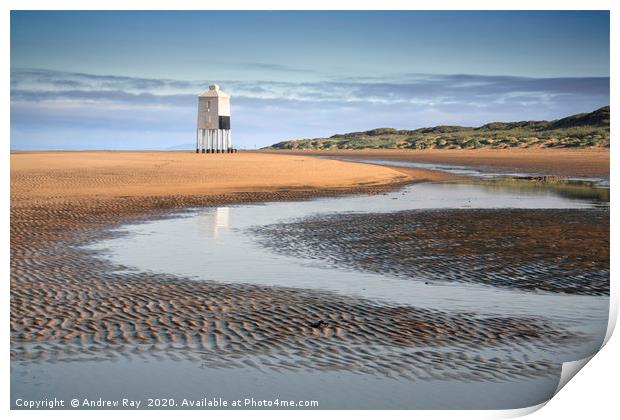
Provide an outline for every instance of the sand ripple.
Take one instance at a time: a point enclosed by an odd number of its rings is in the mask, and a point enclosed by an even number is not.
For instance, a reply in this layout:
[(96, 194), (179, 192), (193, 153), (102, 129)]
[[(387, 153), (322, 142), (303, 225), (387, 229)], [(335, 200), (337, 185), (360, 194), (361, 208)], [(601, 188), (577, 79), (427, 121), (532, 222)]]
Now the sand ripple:
[(609, 209), (561, 210), (544, 209), (532, 210), (509, 209), (423, 210), (413, 210), (390, 213), (356, 214), (342, 214), (312, 217), (290, 223), (278, 224), (251, 229), (261, 244), (276, 251), (301, 257), (316, 259), (328, 264), (401, 277), (443, 281), (479, 283), (531, 291), (537, 290), (586, 295), (609, 295)]
[[(507, 380), (511, 378), (557, 374), (561, 366), (550, 356), (567, 344), (583, 339), (544, 320), (521, 317), (499, 317), (473, 313), (451, 313), (368, 301), (334, 294), (303, 290), (191, 281), (170, 276), (125, 271), (76, 246), (114, 234), (104, 228), (120, 223), (164, 216), (168, 210), (192, 206), (239, 201), (239, 195), (206, 198), (191, 197), (133, 198), (106, 200), (77, 200), (43, 204), (11, 205), (11, 357), (14, 362), (29, 362), (65, 360), (89, 360), (143, 357), (185, 358), (214, 367), (247, 366), (262, 369), (344, 370), (375, 375), (400, 376), (415, 379)], [(259, 200), (275, 196), (256, 194), (249, 197)]]

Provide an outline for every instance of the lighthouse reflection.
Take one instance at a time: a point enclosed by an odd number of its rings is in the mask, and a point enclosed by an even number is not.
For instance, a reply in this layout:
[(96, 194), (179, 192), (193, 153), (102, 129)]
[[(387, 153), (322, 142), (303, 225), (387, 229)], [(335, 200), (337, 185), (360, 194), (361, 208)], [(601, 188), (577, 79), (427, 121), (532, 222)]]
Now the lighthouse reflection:
[(205, 210), (206, 211), (200, 213), (198, 226), (201, 232), (205, 234), (208, 237), (217, 238), (219, 233), (229, 228), (229, 222), (230, 208), (226, 207), (218, 207)]

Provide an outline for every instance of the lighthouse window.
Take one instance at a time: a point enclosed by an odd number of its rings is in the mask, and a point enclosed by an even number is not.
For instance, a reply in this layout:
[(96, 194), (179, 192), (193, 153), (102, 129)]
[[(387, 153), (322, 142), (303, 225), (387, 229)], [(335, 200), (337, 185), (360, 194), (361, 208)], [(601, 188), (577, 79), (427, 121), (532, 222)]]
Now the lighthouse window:
[(219, 116), (219, 128), (222, 129), (230, 129), (230, 117), (228, 116)]

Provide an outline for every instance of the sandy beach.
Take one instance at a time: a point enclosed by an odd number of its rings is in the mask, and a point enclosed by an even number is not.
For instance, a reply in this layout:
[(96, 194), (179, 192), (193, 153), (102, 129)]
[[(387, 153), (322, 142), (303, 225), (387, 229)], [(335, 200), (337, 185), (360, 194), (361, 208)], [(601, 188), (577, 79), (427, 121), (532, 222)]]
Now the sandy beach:
[[(168, 212), (185, 208), (251, 202), (299, 199), (351, 193), (377, 193), (419, 180), (446, 177), (431, 171), (411, 171), (407, 174), (375, 165), (364, 165), (312, 158), (250, 154), (207, 156), (181, 152), (34, 152), (12, 154), (11, 171), (11, 325), (14, 360), (99, 356), (120, 344), (124, 347), (147, 344), (149, 349), (196, 345), (201, 349), (258, 352), (269, 336), (269, 350), (280, 348), (278, 343), (332, 337), (349, 337), (361, 345), (387, 343), (398, 338), (399, 333), (388, 326), (399, 309), (386, 309), (356, 299), (302, 291), (190, 282), (178, 278), (146, 274), (116, 274), (115, 269), (78, 246), (111, 235), (106, 229), (123, 223), (166, 217)], [(445, 314), (404, 313), (413, 322), (428, 321), (428, 328), (441, 328)], [(539, 336), (544, 327), (519, 321), (514, 324), (520, 334)], [(327, 311), (340, 320), (337, 324), (313, 326)], [(364, 349), (359, 356), (367, 370), (370, 356)], [(317, 353), (319, 358), (329, 357), (326, 349)], [(403, 336), (404, 342), (421, 338)], [(276, 308), (265, 314), (264, 307)], [(222, 353), (212, 359), (224, 360)], [(32, 343), (40, 350), (33, 352)], [(212, 302), (205, 307), (205, 299)]]
[[(135, 271), (111, 263), (83, 246), (119, 234), (109, 229), (128, 223), (164, 219), (183, 209), (283, 200), (298, 200), (355, 193), (380, 194), (417, 181), (455, 179), (450, 175), (430, 170), (393, 168), (305, 156), (259, 153), (207, 156), (184, 152), (36, 152), (11, 155), (11, 359), (16, 362), (113, 360), (128, 357), (151, 357), (189, 360), (216, 368), (238, 367), (281, 370), (341, 371), (411, 379), (480, 381), (543, 377), (559, 373), (558, 363), (518, 356), (494, 357), (493, 348), (520, 345), (542, 352), (580, 341), (583, 337), (553, 323), (533, 316), (489, 315), (385, 303), (324, 291), (209, 281), (209, 272), (201, 282), (177, 276)], [(389, 255), (358, 257), (359, 247), (354, 247), (350, 262), (344, 265), (379, 271)], [(526, 241), (544, 241), (545, 236), (523, 232)], [(334, 235), (333, 223), (326, 221), (321, 236)], [(600, 287), (585, 294), (604, 294), (606, 290)], [(368, 223), (380, 227), (386, 222), (378, 219)], [(599, 231), (602, 242), (607, 231), (603, 225)], [(474, 359), (469, 354), (474, 348), (478, 353)], [(373, 232), (366, 240), (378, 240)], [(506, 215), (494, 214), (498, 221)], [(597, 248), (604, 253), (605, 243)]]
[[(19, 206), (32, 200), (57, 201), (88, 198), (108, 198), (158, 196), (162, 197), (179, 196), (207, 196), (225, 193), (273, 192), (282, 190), (299, 191), (369, 187), (408, 180), (407, 175), (384, 167), (368, 166), (362, 171), (355, 164), (292, 156), (281, 157), (251, 153), (224, 154), (215, 156), (183, 152), (137, 152), (98, 151), (94, 152), (21, 152), (11, 154), (11, 189), (12, 205)], [(419, 178), (432, 178), (432, 171), (419, 171)]]

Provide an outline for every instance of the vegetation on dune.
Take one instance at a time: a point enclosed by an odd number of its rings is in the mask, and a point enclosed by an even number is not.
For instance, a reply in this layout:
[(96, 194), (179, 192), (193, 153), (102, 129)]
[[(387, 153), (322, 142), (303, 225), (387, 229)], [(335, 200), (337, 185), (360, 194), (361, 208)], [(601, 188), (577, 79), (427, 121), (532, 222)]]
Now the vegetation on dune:
[(546, 121), (495, 122), (478, 127), (442, 126), (412, 130), (398, 130), (391, 128), (379, 128), (367, 131), (337, 134), (328, 138), (302, 139), (279, 142), (267, 148), (272, 149), (300, 149), (319, 150), (342, 149), (466, 149), (489, 148), (530, 147), (609, 147), (610, 143), (609, 113), (611, 108), (607, 106), (593, 112), (573, 115), (559, 120)]

